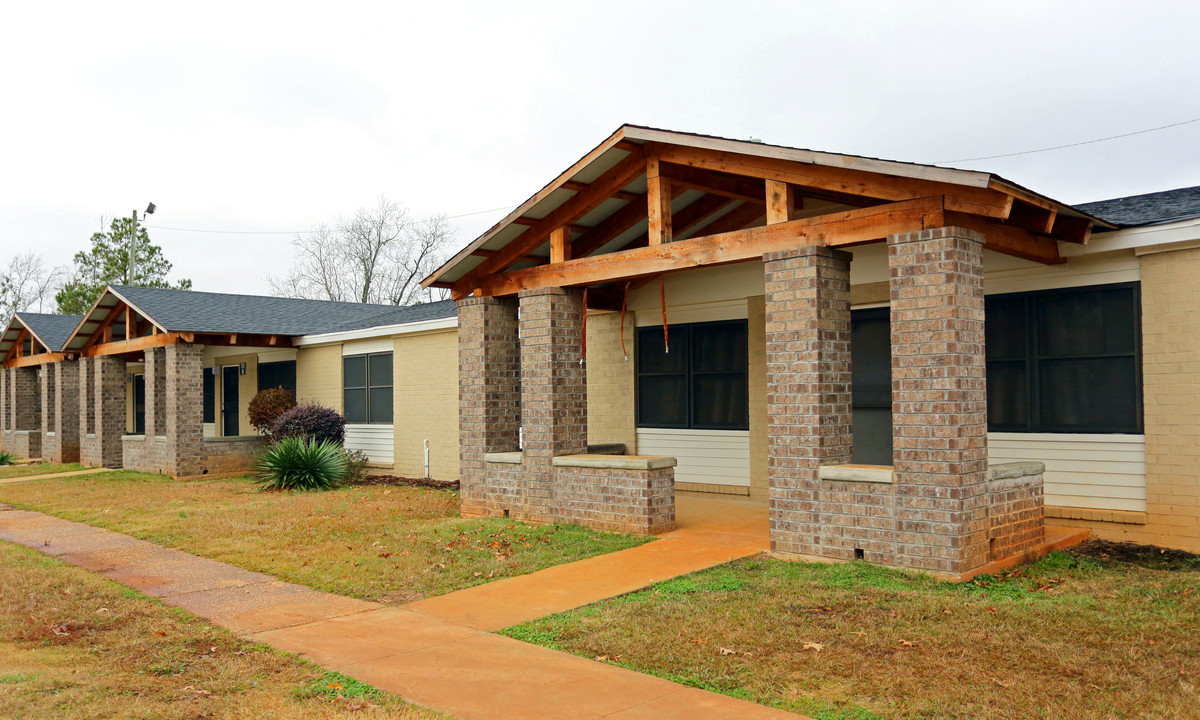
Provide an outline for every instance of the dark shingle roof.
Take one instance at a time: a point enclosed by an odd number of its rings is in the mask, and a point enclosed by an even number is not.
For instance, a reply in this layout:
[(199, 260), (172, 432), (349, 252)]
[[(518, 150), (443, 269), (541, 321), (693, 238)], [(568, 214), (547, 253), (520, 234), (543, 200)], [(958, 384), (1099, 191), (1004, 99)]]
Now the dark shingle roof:
[(82, 316), (23, 312), (17, 312), (16, 316), (30, 331), (46, 344), (51, 353), (60, 351), (83, 318)]
[(1167, 223), (1200, 217), (1200, 186), (1191, 187), (1106, 200), (1076, 205), (1076, 209), (1124, 227), (1144, 226)]
[(168, 331), (177, 332), (273, 334), (294, 336), (360, 329), (456, 316), (456, 305), (452, 300), (411, 306), (393, 306), (204, 292), (149, 287), (112, 286), (112, 290)]

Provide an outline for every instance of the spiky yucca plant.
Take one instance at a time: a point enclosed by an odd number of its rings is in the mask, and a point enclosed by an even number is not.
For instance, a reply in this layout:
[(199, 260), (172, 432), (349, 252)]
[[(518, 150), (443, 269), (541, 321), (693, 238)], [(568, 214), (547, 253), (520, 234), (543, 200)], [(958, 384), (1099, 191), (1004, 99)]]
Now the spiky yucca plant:
[(11, 453), (4, 451), (0, 450), (0, 466), (8, 465), (14, 463), (15, 457)]
[(270, 446), (259, 459), (260, 487), (264, 490), (285, 490), (318, 491), (333, 489), (342, 484), (347, 471), (347, 461), (341, 446), (331, 441), (311, 441), (302, 437), (287, 437)]

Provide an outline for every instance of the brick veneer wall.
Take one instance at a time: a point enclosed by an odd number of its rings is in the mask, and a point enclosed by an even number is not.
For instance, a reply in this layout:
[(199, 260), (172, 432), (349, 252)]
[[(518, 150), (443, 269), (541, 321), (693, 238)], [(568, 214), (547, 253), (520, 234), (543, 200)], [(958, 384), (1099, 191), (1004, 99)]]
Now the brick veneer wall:
[(828, 554), (822, 543), (819, 466), (849, 462), (851, 451), (849, 254), (823, 247), (806, 247), (764, 255), (768, 437), (768, 462), (771, 548), (777, 552), (824, 556)]
[(202, 441), (205, 457), (203, 474), (226, 474), (253, 471), (258, 457), (266, 447), (266, 438), (251, 436), (240, 436), (234, 439), (216, 438), (209, 438)]
[(553, 471), (554, 485), (554, 520), (605, 530), (642, 534), (652, 534), (673, 530), (675, 522), (674, 475), (673, 468), (637, 470), (579, 467), (555, 467)]
[(506, 510), (519, 505), (519, 483), (506, 483), (502, 472), (489, 470), (482, 459), (486, 453), (517, 451), (520, 422), (520, 354), (518, 340), (517, 303), (511, 299), (471, 297), (458, 301), (459, 409), (459, 464), (462, 512), (467, 515), (504, 515)]
[(50, 411), (54, 417), (55, 437), (43, 439), (43, 459), (54, 462), (71, 463), (80, 461), (80, 433), (79, 422), (80, 418), (79, 399), (80, 387), (79, 376), (80, 362), (75, 360), (64, 360), (50, 365), (49, 370), (54, 376), (57, 390), (53, 406)]
[[(123, 449), (122, 438), (126, 425), (125, 398), (125, 361), (110, 357), (82, 358), (80, 372), (80, 421), (82, 427), (88, 427), (85, 433), (81, 428), (80, 451), (80, 463), (94, 467), (122, 467)], [(84, 393), (90, 394), (90, 402), (84, 402)]]
[(42, 439), (40, 409), (41, 399), (38, 383), (38, 367), (22, 367), (2, 370), (6, 378), (5, 393), (7, 403), (8, 425), (2, 436), (5, 450), (18, 457), (27, 458), (40, 458), (42, 454)]
[(962, 228), (948, 227), (888, 237), (890, 280), (894, 468), (896, 475), (896, 563), (901, 565), (938, 572), (963, 573), (988, 562), (987, 458), (982, 235)]
[(994, 465), (988, 468), (987, 479), (989, 530), (989, 561), (999, 560), (1033, 550), (1043, 542), (1045, 536), (1043, 483), (1044, 467), (1042, 463), (1019, 462)]
[(587, 452), (587, 399), (586, 372), (579, 360), (582, 352), (582, 293), (577, 289), (539, 288), (520, 292), (521, 407), (525, 480), (520, 517), (535, 521), (550, 521), (553, 517), (553, 476), (550, 462), (554, 456)]

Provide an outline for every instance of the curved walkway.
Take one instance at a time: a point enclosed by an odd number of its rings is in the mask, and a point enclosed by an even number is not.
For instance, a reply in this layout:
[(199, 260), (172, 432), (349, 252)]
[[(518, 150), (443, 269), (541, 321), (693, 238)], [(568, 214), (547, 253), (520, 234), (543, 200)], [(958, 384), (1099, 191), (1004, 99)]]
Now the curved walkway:
[(531, 720), (535, 718), (773, 720), (797, 717), (784, 712), (488, 633), (509, 625), (575, 607), (766, 549), (766, 507), (740, 499), (679, 495), (680, 528), (645, 545), (395, 608), (325, 593), (95, 527), (0, 505), (0, 539), (30, 547), (102, 574), (172, 605), (184, 608), (251, 639), (300, 654), (324, 666), (399, 695), (410, 701), (467, 720)]

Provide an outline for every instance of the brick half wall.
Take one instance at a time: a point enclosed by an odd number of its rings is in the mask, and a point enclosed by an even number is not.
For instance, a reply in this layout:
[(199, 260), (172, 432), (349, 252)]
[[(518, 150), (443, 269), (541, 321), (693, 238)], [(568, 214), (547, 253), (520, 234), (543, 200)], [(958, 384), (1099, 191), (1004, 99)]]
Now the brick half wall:
[(990, 548), (987, 560), (994, 561), (1023, 554), (1040, 546), (1045, 539), (1043, 483), (1044, 464), (1036, 462), (1017, 462), (993, 465), (988, 468), (987, 481)]

